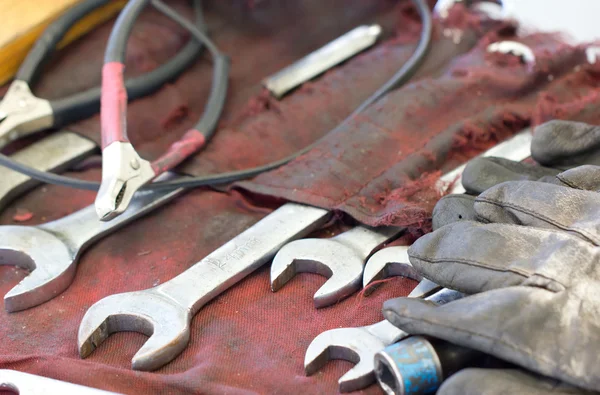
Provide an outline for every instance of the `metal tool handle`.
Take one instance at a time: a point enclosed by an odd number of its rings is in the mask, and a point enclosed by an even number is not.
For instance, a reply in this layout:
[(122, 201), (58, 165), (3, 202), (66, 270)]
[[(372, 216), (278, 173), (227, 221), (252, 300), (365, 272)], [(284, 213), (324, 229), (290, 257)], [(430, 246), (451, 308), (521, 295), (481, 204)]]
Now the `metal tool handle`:
[[(107, 222), (103, 222), (99, 220), (93, 205), (87, 207), (79, 211), (60, 219), (40, 226), (39, 228), (56, 234), (60, 234), (64, 241), (69, 243), (73, 251), (81, 250), (107, 233), (115, 230), (161, 206), (183, 193), (185, 189), (178, 189), (176, 190), (146, 190), (138, 192), (133, 199), (129, 209), (122, 215), (111, 221)], [(175, 177), (169, 172), (168, 176), (160, 179), (167, 179)]]
[[(386, 320), (384, 320), (368, 327), (367, 330), (380, 339), (387, 345), (394, 343), (409, 335)], [(438, 292), (424, 299), (439, 305), (442, 305), (461, 298), (465, 295), (457, 291), (444, 288)]]
[(289, 91), (301, 84), (313, 78), (371, 46), (375, 43), (382, 32), (382, 28), (378, 25), (363, 26), (356, 28), (336, 39), (324, 46), (283, 69), (275, 74), (264, 79), (263, 83), (272, 94), (278, 98), (282, 97)]
[[(499, 157), (510, 160), (517, 161), (521, 161), (531, 156), (531, 145), (532, 137), (531, 130), (527, 128), (509, 139), (491, 148), (479, 156), (482, 157)], [(468, 163), (466, 163), (449, 172), (441, 177), (439, 181), (446, 182), (454, 182), (453, 188), (448, 192), (451, 194), (461, 194), (466, 192), (462, 185), (462, 174)]]
[(192, 316), (205, 304), (256, 269), (270, 260), (284, 244), (294, 239), (300, 238), (315, 230), (326, 222), (330, 214), (327, 210), (298, 204), (288, 203), (276, 210), (260, 221), (236, 237), (219, 248), (186, 271), (178, 276), (156, 288), (156, 292), (164, 294), (178, 302), (184, 307), (190, 309)]
[(116, 393), (97, 389), (36, 375), (21, 372), (12, 370), (2, 369), (0, 372), (0, 390), (5, 389), (10, 393), (14, 392), (18, 394), (28, 395), (55, 394), (70, 394), (93, 395), (119, 395)]
[[(10, 157), (17, 162), (33, 167), (38, 170), (55, 172), (64, 170), (78, 161), (94, 152), (97, 148), (96, 144), (92, 141), (71, 132), (61, 131), (47, 137), (17, 152)], [(25, 175), (6, 168), (0, 168), (0, 211), (4, 208), (6, 204), (16, 197), (40, 183), (39, 182)]]

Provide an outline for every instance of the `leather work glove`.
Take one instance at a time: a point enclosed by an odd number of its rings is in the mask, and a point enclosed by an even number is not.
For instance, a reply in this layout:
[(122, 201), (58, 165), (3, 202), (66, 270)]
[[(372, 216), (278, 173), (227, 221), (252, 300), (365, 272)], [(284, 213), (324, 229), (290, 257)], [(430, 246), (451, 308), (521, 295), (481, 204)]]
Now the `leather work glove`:
[[(416, 241), (409, 250), (410, 263), (426, 278), (443, 286), (471, 295), (439, 307), (420, 299), (400, 298), (387, 301), (383, 308), (385, 317), (392, 323), (408, 333), (427, 335), (487, 353), (542, 375), (593, 391), (600, 391), (600, 369), (597, 365), (600, 352), (600, 200), (600, 166), (585, 165), (558, 174), (553, 183), (534, 181), (508, 181), (489, 188), (475, 199), (474, 206), (477, 221), (459, 221), (444, 226)], [(444, 394), (475, 394), (534, 393), (532, 383), (539, 382), (539, 393), (585, 393), (580, 390), (562, 385), (557, 387), (546, 379), (540, 381), (524, 371), (487, 371), (467, 370), (454, 375), (439, 391)], [(506, 388), (521, 388), (516, 392), (507, 392)]]
[(475, 220), (475, 213), (473, 209), (474, 195), (479, 194), (493, 186), (506, 181), (529, 180), (548, 182), (554, 182), (557, 174), (564, 170), (581, 165), (587, 164), (600, 165), (600, 127), (578, 122), (555, 120), (539, 125), (535, 130), (531, 145), (532, 158), (538, 163), (515, 162), (501, 158), (489, 157), (482, 157), (471, 160), (466, 167), (462, 176), (462, 184), (468, 194), (458, 194), (445, 196), (437, 204), (433, 212), (433, 230), (437, 229), (449, 223), (459, 220)]

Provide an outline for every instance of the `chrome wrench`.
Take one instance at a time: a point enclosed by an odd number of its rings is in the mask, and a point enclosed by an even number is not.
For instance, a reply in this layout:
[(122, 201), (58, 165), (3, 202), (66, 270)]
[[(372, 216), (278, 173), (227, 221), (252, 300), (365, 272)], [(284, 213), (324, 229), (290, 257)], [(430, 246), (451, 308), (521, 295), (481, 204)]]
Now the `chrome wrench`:
[[(90, 155), (97, 150), (96, 144), (90, 140), (68, 131), (59, 131), (11, 155), (12, 159), (18, 162), (42, 171), (56, 172), (65, 170), (73, 164)], [(0, 211), (13, 199), (40, 183), (28, 176), (0, 166)]]
[(190, 337), (190, 323), (193, 316), (207, 303), (271, 259), (282, 245), (294, 239), (300, 238), (323, 225), (330, 216), (327, 210), (289, 203), (279, 208), (225, 244), (184, 272), (171, 280), (154, 288), (108, 296), (90, 307), (83, 318), (79, 328), (78, 341), (80, 356), (84, 358), (91, 354), (110, 334), (121, 331), (135, 331), (151, 336), (133, 358), (132, 368), (138, 370), (155, 370), (168, 363), (180, 354), (187, 345)]
[(32, 272), (4, 296), (5, 309), (10, 312), (27, 309), (48, 301), (64, 291), (73, 281), (78, 260), (83, 251), (96, 241), (138, 218), (161, 206), (182, 193), (184, 189), (159, 191), (155, 190), (141, 191), (134, 197), (132, 209), (118, 219), (110, 222), (99, 221), (92, 205), (61, 219), (37, 226), (0, 226), (0, 265), (16, 265)]

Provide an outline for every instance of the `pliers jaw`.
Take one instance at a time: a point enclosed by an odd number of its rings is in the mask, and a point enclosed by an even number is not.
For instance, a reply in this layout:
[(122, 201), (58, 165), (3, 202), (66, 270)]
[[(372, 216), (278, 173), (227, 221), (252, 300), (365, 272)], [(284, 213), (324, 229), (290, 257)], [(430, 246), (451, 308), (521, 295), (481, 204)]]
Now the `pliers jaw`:
[(102, 171), (102, 181), (101, 186), (95, 201), (95, 207), (97, 215), (101, 221), (109, 221), (113, 219), (124, 212), (130, 203), (132, 198), (136, 191), (153, 179), (156, 175), (149, 162), (141, 158), (129, 142), (115, 141), (104, 148), (103, 152)]
[(11, 142), (24, 136), (53, 126), (54, 118), (53, 111), (49, 101), (38, 98), (32, 94), (29, 86), (25, 81), (15, 80), (10, 86), (6, 94), (0, 103), (0, 148)]

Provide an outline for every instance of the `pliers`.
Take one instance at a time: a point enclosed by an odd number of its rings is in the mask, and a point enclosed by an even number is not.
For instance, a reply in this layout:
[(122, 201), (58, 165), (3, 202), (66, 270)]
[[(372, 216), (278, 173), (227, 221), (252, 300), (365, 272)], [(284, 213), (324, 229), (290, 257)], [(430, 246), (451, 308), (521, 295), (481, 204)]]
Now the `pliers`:
[[(193, 28), (190, 24), (162, 2), (154, 0), (131, 0), (120, 14), (113, 28), (105, 53), (105, 61), (102, 72), (101, 126), (102, 136), (102, 182), (95, 201), (95, 206), (98, 217), (103, 221), (111, 220), (125, 211), (135, 192), (161, 174), (173, 168), (204, 146), (214, 133), (218, 121), (224, 106), (228, 83), (229, 61), (214, 45), (205, 34)], [(196, 126), (185, 133), (181, 140), (172, 145), (166, 153), (152, 163), (140, 157), (127, 137), (126, 123), (127, 99), (123, 76), (126, 43), (133, 24), (141, 12), (150, 3), (166, 15), (170, 17), (189, 30), (197, 40), (201, 41), (212, 55), (214, 68), (211, 92), (203, 114)]]
[[(99, 86), (58, 100), (48, 100), (36, 97), (32, 92), (31, 86), (58, 43), (73, 25), (86, 15), (98, 8), (110, 2), (110, 0), (87, 0), (70, 9), (50, 25), (38, 39), (19, 68), (14, 80), (0, 103), (0, 148), (12, 141), (33, 133), (50, 128), (59, 128), (67, 124), (92, 116), (99, 111), (101, 92)], [(131, 100), (150, 94), (178, 75), (195, 61), (203, 46), (196, 39), (191, 41), (171, 60), (153, 71), (127, 81), (125, 88)], [(196, 7), (198, 19), (202, 18), (200, 6)]]

